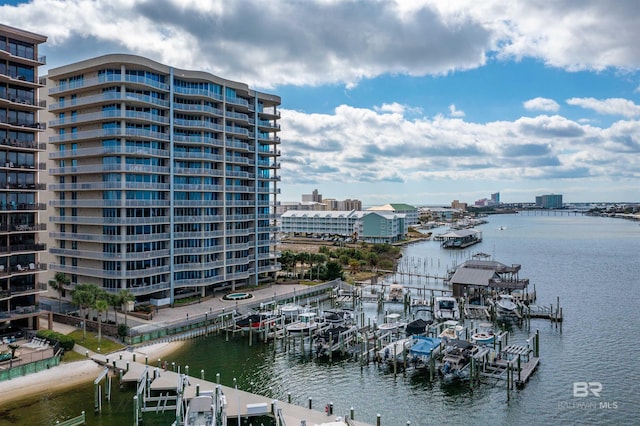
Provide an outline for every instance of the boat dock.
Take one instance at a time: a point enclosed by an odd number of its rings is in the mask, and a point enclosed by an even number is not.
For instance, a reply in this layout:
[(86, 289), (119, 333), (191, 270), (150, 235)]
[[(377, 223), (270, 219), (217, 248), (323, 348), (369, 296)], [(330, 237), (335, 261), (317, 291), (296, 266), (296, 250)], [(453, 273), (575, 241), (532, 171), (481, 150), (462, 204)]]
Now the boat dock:
[(101, 381), (106, 378), (104, 397), (110, 399), (110, 379), (117, 375), (121, 383), (135, 383), (137, 390), (134, 398), (135, 424), (141, 424), (145, 412), (175, 412), (177, 425), (184, 414), (182, 407), (198, 394), (220, 389), (226, 402), (224, 409), (227, 419), (249, 419), (253, 416), (267, 415), (275, 417), (277, 425), (321, 424), (333, 420), (338, 416), (348, 418), (348, 424), (356, 426), (370, 426), (354, 419), (355, 415), (353, 411), (346, 413), (333, 413), (333, 406), (327, 403), (320, 403), (320, 411), (313, 408), (314, 402), (309, 398), (306, 407), (293, 404), (289, 394), (287, 402), (276, 400), (263, 396), (220, 384), (220, 375), (216, 374), (216, 383), (204, 380), (204, 370), (200, 370), (200, 377), (190, 376), (188, 365), (182, 369), (174, 364), (168, 365), (160, 360), (154, 361), (154, 365), (148, 364), (149, 360), (145, 359), (142, 363), (135, 360), (136, 354), (126, 353), (112, 355), (116, 359), (111, 359), (107, 356), (95, 354), (91, 359), (103, 366), (113, 375), (109, 377), (106, 371), (99, 376), (94, 383), (96, 387), (96, 412), (101, 408), (103, 395)]

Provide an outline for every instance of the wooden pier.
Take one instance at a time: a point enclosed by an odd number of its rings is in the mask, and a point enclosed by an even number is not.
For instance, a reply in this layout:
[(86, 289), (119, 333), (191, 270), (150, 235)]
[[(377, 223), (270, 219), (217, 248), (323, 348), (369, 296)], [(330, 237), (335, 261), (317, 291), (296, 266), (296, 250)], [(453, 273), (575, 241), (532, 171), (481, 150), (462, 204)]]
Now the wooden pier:
[[(216, 383), (204, 380), (204, 370), (199, 371), (200, 377), (190, 376), (188, 365), (183, 368), (172, 363), (168, 365), (160, 360), (154, 361), (150, 365), (148, 358), (144, 363), (136, 362), (134, 353), (132, 359), (123, 359), (121, 355), (113, 355), (116, 359), (101, 355), (94, 355), (93, 360), (106, 367), (124, 383), (129, 382), (137, 387), (134, 403), (134, 424), (141, 424), (144, 413), (153, 412), (175, 412), (177, 422), (184, 414), (184, 408), (191, 399), (201, 393), (219, 390), (224, 395), (226, 402), (224, 415), (226, 419), (250, 420), (251, 416), (266, 415), (274, 417), (277, 425), (292, 424), (319, 424), (327, 422), (327, 412), (313, 409), (311, 397), (307, 407), (292, 404), (290, 393), (287, 401), (281, 401), (241, 390), (236, 386), (232, 387), (220, 385), (220, 375), (216, 373)], [(350, 424), (357, 426), (370, 426), (363, 422), (349, 419)], [(346, 414), (345, 418), (350, 413), (335, 413), (335, 415)]]

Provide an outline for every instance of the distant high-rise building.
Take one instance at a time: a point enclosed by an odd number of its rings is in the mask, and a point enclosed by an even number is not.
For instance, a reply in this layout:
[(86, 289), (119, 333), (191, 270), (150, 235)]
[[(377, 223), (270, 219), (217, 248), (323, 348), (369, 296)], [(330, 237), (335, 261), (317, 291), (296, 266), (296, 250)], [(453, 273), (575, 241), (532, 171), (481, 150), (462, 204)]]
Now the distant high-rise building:
[(498, 192), (496, 193), (492, 193), (491, 196), (491, 203), (495, 205), (496, 204), (500, 204), (500, 193)]
[(46, 250), (46, 245), (42, 243), (41, 232), (46, 230), (46, 218), (40, 214), (47, 206), (39, 199), (47, 186), (42, 182), (45, 166), (42, 158), (47, 144), (40, 143), (40, 133), (45, 127), (39, 120), (40, 112), (45, 106), (38, 96), (38, 89), (43, 86), (38, 76), (38, 68), (47, 61), (38, 53), (39, 45), (47, 41), (47, 37), (0, 24), (0, 188), (0, 237), (2, 241), (0, 259), (0, 319), (17, 327), (38, 329), (39, 305), (39, 294), (47, 291), (47, 287), (39, 278), (41, 272), (46, 270), (46, 264), (41, 262), (41, 256)]
[(276, 251), (275, 214), (279, 164), (279, 97), (250, 89), (246, 84), (220, 78), (205, 72), (177, 69), (139, 56), (115, 54), (94, 58), (52, 69), (48, 76), (51, 120), (49, 124), (51, 153), (55, 213), (50, 219), (55, 229), (50, 235), (57, 243), (51, 251), (57, 258), (51, 269), (69, 274), (73, 284), (96, 284), (111, 293), (129, 289), (139, 301), (158, 300), (162, 303), (190, 295), (211, 295), (217, 289), (257, 286), (260, 281), (272, 279), (279, 267)]
[(562, 201), (563, 196), (560, 194), (549, 194), (547, 195), (536, 196), (535, 203), (537, 207), (545, 209), (559, 209), (563, 207), (563, 199)]
[(358, 211), (362, 210), (362, 203), (360, 200), (352, 199), (346, 199), (337, 202), (336, 210), (340, 210), (347, 211), (354, 210)]
[(467, 203), (460, 202), (459, 200), (453, 200), (451, 204), (451, 208), (453, 209), (457, 209), (462, 211), (466, 211), (467, 207)]
[(310, 202), (321, 203), (322, 201), (322, 195), (318, 193), (318, 189), (316, 189), (310, 194), (303, 194), (301, 198), (303, 203), (304, 202)]

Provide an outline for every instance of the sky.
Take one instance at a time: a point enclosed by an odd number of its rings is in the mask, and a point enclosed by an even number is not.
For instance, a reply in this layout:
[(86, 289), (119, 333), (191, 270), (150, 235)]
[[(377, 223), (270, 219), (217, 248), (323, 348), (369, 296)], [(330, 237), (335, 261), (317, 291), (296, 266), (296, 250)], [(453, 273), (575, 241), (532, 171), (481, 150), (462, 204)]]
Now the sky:
[(40, 70), (41, 75), (51, 68), (108, 53), (132, 53), (178, 68), (207, 71), (217, 76), (247, 83), (251, 88), (281, 96), (281, 201), (297, 201), (317, 188), (324, 198), (361, 199), (365, 205), (404, 203), (416, 205), (448, 205), (455, 199), (470, 203), (499, 191), (503, 202), (534, 202), (536, 194), (563, 194), (564, 202), (640, 202), (640, 3), (636, 0), (522, 0), (379, 0), (35, 0), (0, 2), (0, 22), (49, 37), (39, 52), (47, 56), (47, 65)]

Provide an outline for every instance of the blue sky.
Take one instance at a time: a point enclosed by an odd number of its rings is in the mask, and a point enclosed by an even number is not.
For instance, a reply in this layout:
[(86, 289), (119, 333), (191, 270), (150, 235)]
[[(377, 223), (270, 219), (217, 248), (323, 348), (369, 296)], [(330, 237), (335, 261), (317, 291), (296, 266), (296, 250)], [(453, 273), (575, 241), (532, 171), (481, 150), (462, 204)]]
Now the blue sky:
[(20, 27), (50, 37), (40, 52), (48, 56), (46, 69), (107, 53), (134, 53), (183, 69), (203, 70), (225, 78), (246, 82), (253, 88), (282, 96), (281, 201), (299, 201), (301, 194), (317, 189), (326, 198), (358, 198), (368, 205), (399, 201), (417, 205), (448, 204), (454, 199), (471, 202), (499, 191), (504, 202), (530, 202), (543, 193), (563, 193), (565, 202), (640, 201), (640, 43), (640, 2), (621, 0), (615, 2), (558, 0), (546, 1), (461, 0), (454, 2), (418, 0), (310, 0), (306, 1), (218, 0), (36, 0), (0, 3), (0, 23)]

